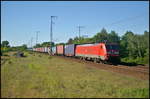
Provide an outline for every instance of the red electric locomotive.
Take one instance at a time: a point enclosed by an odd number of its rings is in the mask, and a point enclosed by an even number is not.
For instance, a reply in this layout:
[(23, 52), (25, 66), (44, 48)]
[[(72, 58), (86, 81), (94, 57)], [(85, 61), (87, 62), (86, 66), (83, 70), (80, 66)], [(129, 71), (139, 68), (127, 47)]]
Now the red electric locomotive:
[(119, 51), (119, 45), (114, 43), (99, 43), (97, 44), (89, 44), (77, 45), (76, 48), (75, 52), (75, 56), (80, 57), (86, 59), (88, 59), (93, 60), (97, 62), (105, 62), (103, 63), (107, 62), (111, 62), (115, 63), (116, 62), (120, 62)]

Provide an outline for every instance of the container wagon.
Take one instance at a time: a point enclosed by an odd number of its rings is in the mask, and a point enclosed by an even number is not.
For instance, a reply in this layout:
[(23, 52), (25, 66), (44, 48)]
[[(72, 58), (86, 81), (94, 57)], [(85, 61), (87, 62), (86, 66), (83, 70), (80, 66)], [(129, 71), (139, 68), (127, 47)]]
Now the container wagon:
[(76, 44), (68, 44), (70, 45), (65, 45), (64, 51), (64, 55), (67, 56), (75, 56), (75, 52)]
[(44, 52), (47, 53), (48, 51), (48, 47), (44, 47)]
[(57, 55), (64, 55), (64, 45), (57, 45), (56, 48)]
[(56, 46), (54, 47), (52, 47), (52, 54), (55, 55), (56, 55)]
[(36, 51), (36, 48), (33, 48), (33, 51)]

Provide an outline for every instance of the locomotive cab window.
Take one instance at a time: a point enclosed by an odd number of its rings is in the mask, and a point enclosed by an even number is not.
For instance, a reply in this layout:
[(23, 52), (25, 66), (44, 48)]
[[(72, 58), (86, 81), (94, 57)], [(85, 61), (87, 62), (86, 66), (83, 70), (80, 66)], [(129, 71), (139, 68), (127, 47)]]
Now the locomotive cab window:
[(117, 45), (106, 45), (107, 50), (108, 49), (119, 50), (119, 46)]

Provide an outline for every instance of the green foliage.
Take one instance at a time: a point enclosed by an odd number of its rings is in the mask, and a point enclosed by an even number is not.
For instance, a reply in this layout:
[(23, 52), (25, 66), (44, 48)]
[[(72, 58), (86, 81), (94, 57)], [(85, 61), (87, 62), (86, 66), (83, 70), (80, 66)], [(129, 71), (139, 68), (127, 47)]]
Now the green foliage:
[(41, 45), (42, 47), (53, 46), (55, 45), (54, 42), (49, 43), (51, 42), (43, 42)]
[(111, 31), (110, 35), (109, 33), (108, 36), (109, 39), (107, 40), (110, 42), (116, 43), (119, 43), (120, 39), (120, 38), (116, 32), (115, 31)]
[(56, 46), (59, 45), (65, 45), (65, 43), (57, 43)]
[(140, 57), (135, 58), (127, 57), (126, 58), (122, 58), (121, 60), (122, 62), (131, 63), (142, 64), (146, 64), (146, 61), (145, 63), (144, 58)]
[(7, 41), (2, 41), (1, 47), (10, 47), (9, 44), (10, 43), (6, 40)]
[(145, 53), (144, 54), (145, 58), (144, 56), (144, 63), (150, 64), (149, 63), (149, 48), (147, 48)]
[(126, 35), (123, 35), (121, 40), (120, 43), (120, 52), (121, 58), (125, 58), (128, 59), (127, 62), (133, 62), (141, 64), (147, 64), (148, 62), (149, 50), (148, 52), (149, 46), (149, 41), (148, 43), (149, 37), (149, 32), (146, 32), (145, 30), (144, 35), (134, 34), (133, 32), (129, 31), (128, 31), (124, 34)]
[(13, 62), (9, 60), (8, 63), (9, 64), (11, 64)]
[(69, 39), (67, 44), (73, 44), (73, 39), (71, 38)]
[(2, 42), (1, 46), (2, 44), (1, 49), (1, 55), (2, 55), (7, 52), (12, 51), (25, 51), (27, 49), (27, 45), (25, 44), (24, 44), (21, 46), (10, 47), (9, 44), (9, 42), (7, 41), (2, 41)]
[(144, 88), (138, 89), (140, 88), (132, 89), (127, 88), (129, 89), (124, 89), (120, 90), (120, 94), (121, 93), (123, 97), (135, 97), (148, 98), (149, 97), (149, 93), (148, 95), (149, 92), (149, 89), (148, 88)]
[(7, 41), (2, 41), (1, 48), (1, 55), (5, 55), (3, 54), (9, 51), (11, 51), (11, 49), (9, 45), (9, 42)]
[(25, 44), (21, 45), (23, 46), (19, 46), (13, 47), (13, 51), (25, 51), (27, 49), (27, 45)]
[(116, 32), (115, 31), (111, 31), (111, 33), (108, 33), (104, 27), (101, 31), (102, 32), (99, 32), (91, 38), (86, 38), (82, 37), (78, 38), (80, 37), (75, 37), (74, 39), (70, 38), (67, 43), (68, 44), (78, 44), (89, 43), (93, 43), (106, 42), (119, 43), (120, 39), (120, 38)]
[(27, 49), (27, 45), (25, 44), (24, 44), (20, 47), (22, 47), (22, 49), (26, 50)]
[(102, 32), (97, 33), (93, 38), (93, 39), (95, 42), (96, 43), (108, 41), (109, 37), (108, 39), (108, 34), (106, 30), (106, 29), (103, 28), (101, 31)]
[(5, 53), (6, 52), (11, 51), (11, 48), (5, 47), (1, 47), (1, 53)]
[(10, 56), (6, 53), (3, 53), (3, 56)]
[(37, 44), (33, 47), (36, 48), (42, 47), (41, 44)]
[(52, 59), (52, 56), (49, 56), (48, 59)]
[(44, 42), (40, 44), (37, 44), (33, 47), (35, 48), (44, 47), (48, 47), (52, 45), (53, 46), (55, 46), (54, 42), (50, 43), (51, 42)]

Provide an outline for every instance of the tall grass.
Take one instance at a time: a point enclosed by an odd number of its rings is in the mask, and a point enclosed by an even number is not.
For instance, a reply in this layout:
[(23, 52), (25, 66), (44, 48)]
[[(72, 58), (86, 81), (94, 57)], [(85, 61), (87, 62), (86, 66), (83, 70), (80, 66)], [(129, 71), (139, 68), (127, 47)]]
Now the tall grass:
[[(136, 78), (130, 77), (123, 75), (118, 74), (113, 72), (102, 70), (97, 69), (93, 67), (87, 66), (85, 64), (74, 62), (76, 61), (71, 61), (56, 57), (37, 53), (33, 56), (34, 55), (27, 52), (25, 54), (29, 57), (21, 58), (10, 57), (11, 65), (7, 62), (2, 66), (1, 71), (1, 93), (2, 97), (7, 97), (5, 98), (11, 97), (11, 98), (15, 97), (22, 98), (22, 97), (26, 98), (30, 97), (33, 98), (38, 97), (45, 98), (43, 97), (50, 98), (48, 97), (57, 98), (71, 98), (75, 97), (80, 98), (88, 98), (92, 97), (94, 98), (98, 97), (103, 98), (110, 98), (108, 97), (114, 98), (118, 97), (123, 98), (135, 98), (133, 97), (142, 98), (148, 98), (149, 96), (149, 81), (147, 80), (141, 80)], [(43, 57), (39, 57), (40, 54)]]

